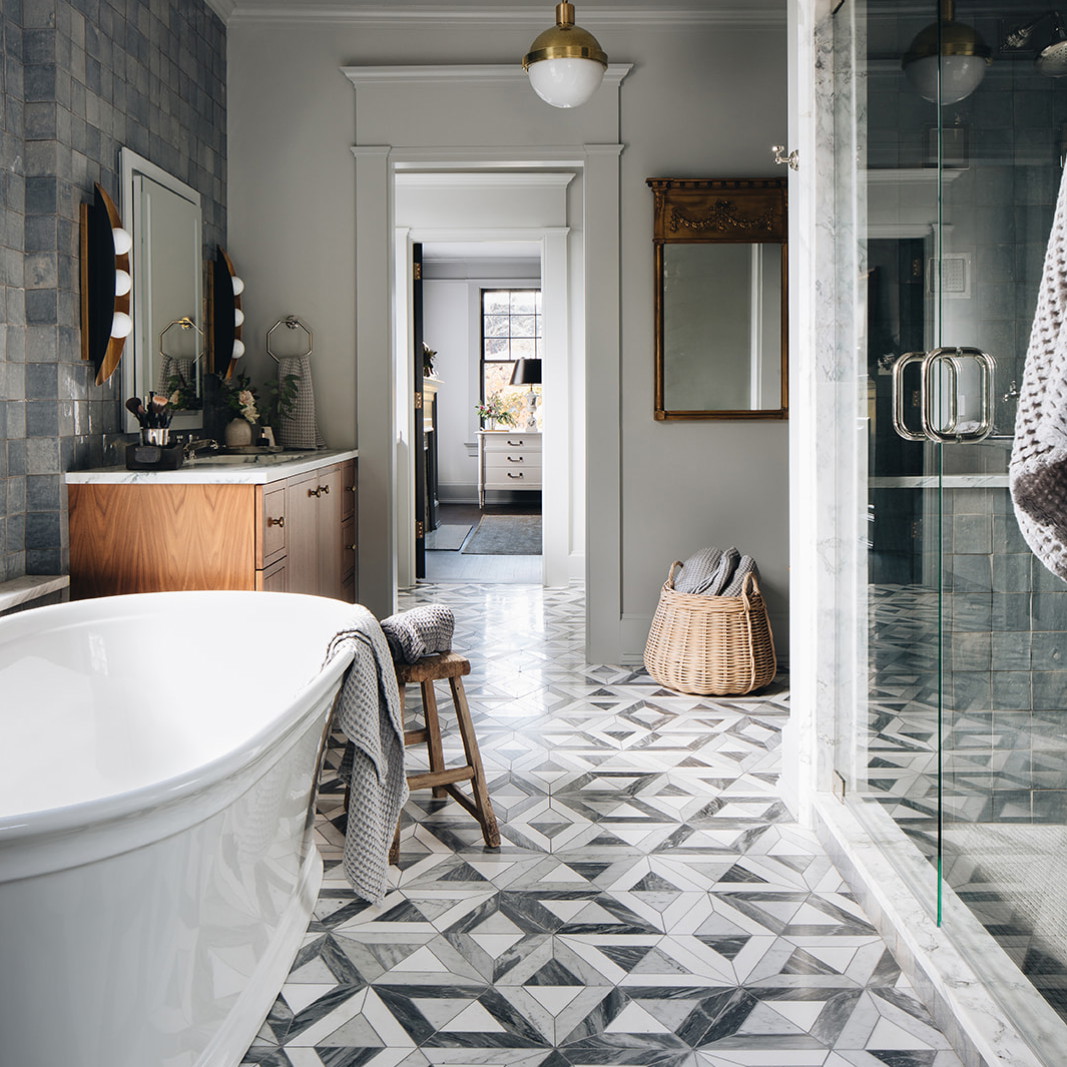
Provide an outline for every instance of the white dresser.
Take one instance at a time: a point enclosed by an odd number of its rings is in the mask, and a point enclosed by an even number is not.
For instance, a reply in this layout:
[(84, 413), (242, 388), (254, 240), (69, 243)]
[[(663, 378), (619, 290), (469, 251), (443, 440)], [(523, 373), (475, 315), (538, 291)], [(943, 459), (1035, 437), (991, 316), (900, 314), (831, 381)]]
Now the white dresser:
[(479, 447), (479, 506), (484, 507), (486, 490), (542, 490), (542, 434), (538, 432), (514, 431), (480, 431), (478, 435)]

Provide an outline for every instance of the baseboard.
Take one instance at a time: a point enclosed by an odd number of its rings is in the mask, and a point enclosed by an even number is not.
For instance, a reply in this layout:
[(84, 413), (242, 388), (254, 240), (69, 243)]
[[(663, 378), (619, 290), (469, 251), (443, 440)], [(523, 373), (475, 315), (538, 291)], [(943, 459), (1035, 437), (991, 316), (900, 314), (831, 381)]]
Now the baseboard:
[(438, 500), (440, 504), (453, 504), (478, 505), (478, 483), (438, 483)]
[(643, 664), (644, 651), (653, 616), (638, 613), (624, 613), (620, 620), (620, 665), (629, 666)]

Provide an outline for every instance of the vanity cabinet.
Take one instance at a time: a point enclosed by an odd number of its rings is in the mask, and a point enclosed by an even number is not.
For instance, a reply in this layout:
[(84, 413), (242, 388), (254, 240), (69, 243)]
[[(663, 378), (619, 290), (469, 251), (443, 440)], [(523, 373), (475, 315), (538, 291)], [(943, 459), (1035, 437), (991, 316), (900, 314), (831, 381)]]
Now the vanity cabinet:
[(284, 476), (284, 464), (272, 473), (280, 475), (260, 484), (230, 483), (223, 480), (196, 482), (196, 467), (171, 473), (166, 482), (151, 481), (146, 474), (134, 482), (86, 481), (68, 485), (72, 598), (185, 589), (239, 589), (300, 592), (354, 601), (356, 590), (355, 537), (356, 464), (353, 458)]
[(479, 506), (484, 507), (486, 490), (542, 490), (542, 436), (540, 432), (520, 432), (482, 431), (478, 433), (479, 447)]

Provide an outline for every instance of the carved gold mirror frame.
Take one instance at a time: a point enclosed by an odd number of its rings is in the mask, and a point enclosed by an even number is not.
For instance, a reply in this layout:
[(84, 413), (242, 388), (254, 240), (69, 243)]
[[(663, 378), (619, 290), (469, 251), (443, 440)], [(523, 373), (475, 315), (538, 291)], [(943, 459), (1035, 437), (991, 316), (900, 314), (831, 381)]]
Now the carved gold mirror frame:
[(655, 419), (660, 420), (762, 420), (787, 418), (787, 183), (781, 179), (647, 179), (654, 196), (655, 312)]

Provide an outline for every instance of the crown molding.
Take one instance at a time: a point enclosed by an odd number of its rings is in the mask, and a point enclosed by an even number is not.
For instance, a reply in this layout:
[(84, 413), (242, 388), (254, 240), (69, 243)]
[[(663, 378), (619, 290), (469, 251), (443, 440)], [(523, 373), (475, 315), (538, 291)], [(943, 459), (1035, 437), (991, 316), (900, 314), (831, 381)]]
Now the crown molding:
[[(388, 6), (324, 0), (209, 0), (213, 7), (231, 7), (228, 23), (276, 22), (295, 23), (347, 23), (368, 26), (394, 27), (407, 25), (468, 26), (475, 22), (502, 23), (543, 28), (551, 15), (544, 3), (503, 6), (469, 4), (459, 7), (422, 3), (398, 3)], [(745, 27), (784, 26), (787, 18), (785, 0), (761, 0), (747, 4), (734, 2), (713, 6), (699, 0), (663, 7), (645, 4), (641, 6), (591, 6), (588, 1), (581, 6), (579, 21), (585, 27), (617, 27), (668, 28), (677, 26), (704, 25)]]

